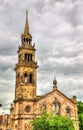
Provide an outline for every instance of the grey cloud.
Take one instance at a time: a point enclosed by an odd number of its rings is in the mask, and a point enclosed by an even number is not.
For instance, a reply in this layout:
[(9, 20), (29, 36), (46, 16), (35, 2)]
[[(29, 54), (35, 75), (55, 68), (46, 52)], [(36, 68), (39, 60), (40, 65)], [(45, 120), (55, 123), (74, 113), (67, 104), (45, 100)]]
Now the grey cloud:
[[(13, 42), (11, 39), (6, 39), (4, 38), (0, 41), (0, 55), (4, 55), (5, 58), (5, 54), (7, 56), (11, 55), (12, 56), (12, 55), (16, 55), (16, 51), (18, 51), (16, 50), (17, 49), (17, 46), (16, 46), (17, 44), (16, 43), (17, 41), (16, 40)], [(15, 44), (16, 44), (16, 45)]]
[(0, 70), (0, 103), (2, 103), (3, 107), (2, 107), (4, 112), (8, 112), (9, 114), (9, 110), (8, 110), (10, 105), (12, 102), (14, 98), (14, 94), (15, 90), (14, 91), (15, 87), (14, 89), (15, 83), (14, 79), (15, 77), (15, 76), (13, 72), (13, 69), (9, 69), (9, 68), (5, 70)]
[(16, 57), (12, 56), (0, 56), (1, 61), (0, 62), (0, 68), (3, 70), (7, 70), (5, 69), (10, 68), (14, 67), (14, 65), (16, 62)]
[(66, 15), (67, 21), (68, 21), (74, 26), (80, 25), (83, 24), (83, 14), (82, 16), (83, 8), (83, 1), (81, 1), (77, 0), (73, 5), (73, 9), (72, 7), (70, 11), (69, 9), (69, 13), (68, 11)]
[[(6, 98), (4, 94), (4, 98), (3, 99), (0, 99), (0, 103), (2, 103), (2, 114), (7, 114), (10, 113), (10, 105), (12, 103), (11, 101), (13, 100), (13, 98), (11, 99), (11, 97), (13, 97), (13, 95), (11, 95), (10, 97), (7, 97), (7, 94), (6, 94)], [(11, 99), (11, 100), (10, 99)]]

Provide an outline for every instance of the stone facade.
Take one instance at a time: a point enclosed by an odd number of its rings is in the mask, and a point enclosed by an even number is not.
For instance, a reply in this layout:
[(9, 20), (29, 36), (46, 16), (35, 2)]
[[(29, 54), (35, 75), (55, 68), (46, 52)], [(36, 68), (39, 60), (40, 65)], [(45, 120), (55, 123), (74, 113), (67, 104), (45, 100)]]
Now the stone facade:
[(8, 114), (3, 114), (5, 115), (0, 115), (0, 130), (9, 130), (10, 128), (10, 115)]
[(16, 77), (15, 96), (15, 98), (13, 104), (11, 104), (9, 120), (8, 121), (8, 129), (13, 130), (31, 130), (31, 126), (30, 122), (36, 117), (40, 116), (41, 115), (43, 111), (52, 112), (53, 110), (54, 114), (64, 115), (62, 116), (68, 116), (75, 121), (75, 130), (79, 130), (78, 120), (77, 107), (76, 97), (75, 96), (71, 99), (67, 97), (61, 92), (59, 91), (57, 87), (57, 82), (55, 78), (53, 81), (53, 87), (52, 91), (46, 94), (41, 96), (37, 96), (36, 94), (37, 86), (36, 84), (37, 80), (37, 70), (38, 66), (36, 61), (35, 60), (35, 50), (36, 52), (35, 46), (32, 42), (32, 37), (29, 32), (28, 20), (27, 13), (26, 14), (26, 21), (25, 25), (24, 32), (21, 37), (21, 44), (18, 49), (18, 62), (15, 66)]

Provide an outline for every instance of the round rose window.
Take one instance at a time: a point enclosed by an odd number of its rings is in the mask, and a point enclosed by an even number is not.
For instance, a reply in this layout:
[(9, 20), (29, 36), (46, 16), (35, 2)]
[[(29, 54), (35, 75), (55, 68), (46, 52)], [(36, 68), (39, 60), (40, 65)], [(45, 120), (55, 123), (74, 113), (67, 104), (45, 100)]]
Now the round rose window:
[(31, 108), (28, 104), (25, 108), (26, 113), (27, 112), (30, 112)]

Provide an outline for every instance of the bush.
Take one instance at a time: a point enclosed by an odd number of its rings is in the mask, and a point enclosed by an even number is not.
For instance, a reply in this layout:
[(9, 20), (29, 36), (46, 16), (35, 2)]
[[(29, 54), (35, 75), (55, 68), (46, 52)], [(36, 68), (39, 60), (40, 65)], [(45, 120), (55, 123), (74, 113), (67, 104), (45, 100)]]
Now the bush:
[(74, 122), (68, 117), (57, 115), (52, 114), (54, 113), (47, 114), (49, 113), (44, 113), (40, 116), (42, 117), (35, 118), (31, 123), (32, 123), (32, 127), (33, 129), (31, 130), (63, 130), (61, 129), (66, 130), (75, 130), (74, 126)]

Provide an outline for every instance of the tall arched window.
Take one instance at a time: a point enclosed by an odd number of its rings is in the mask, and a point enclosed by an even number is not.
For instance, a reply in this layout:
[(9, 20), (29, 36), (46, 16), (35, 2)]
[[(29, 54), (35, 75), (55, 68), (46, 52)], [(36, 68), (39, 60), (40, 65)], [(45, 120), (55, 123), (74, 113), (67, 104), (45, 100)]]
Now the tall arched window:
[(66, 114), (69, 118), (70, 116), (70, 112), (71, 110), (69, 106), (67, 106), (66, 109)]
[(24, 41), (25, 43), (25, 39), (24, 37)]
[(52, 105), (52, 110), (54, 114), (60, 114), (60, 103), (58, 102), (54, 102)]
[(25, 61), (27, 61), (27, 54), (25, 54)]
[(29, 59), (30, 55), (31, 54), (27, 54), (27, 59), (29, 62), (30, 57)]
[(28, 45), (28, 38), (26, 38), (26, 42)]
[(32, 54), (30, 54), (30, 61), (32, 61)]
[(33, 81), (33, 76), (30, 72), (30, 78), (29, 76), (30, 79), (29, 80), (31, 84)]

